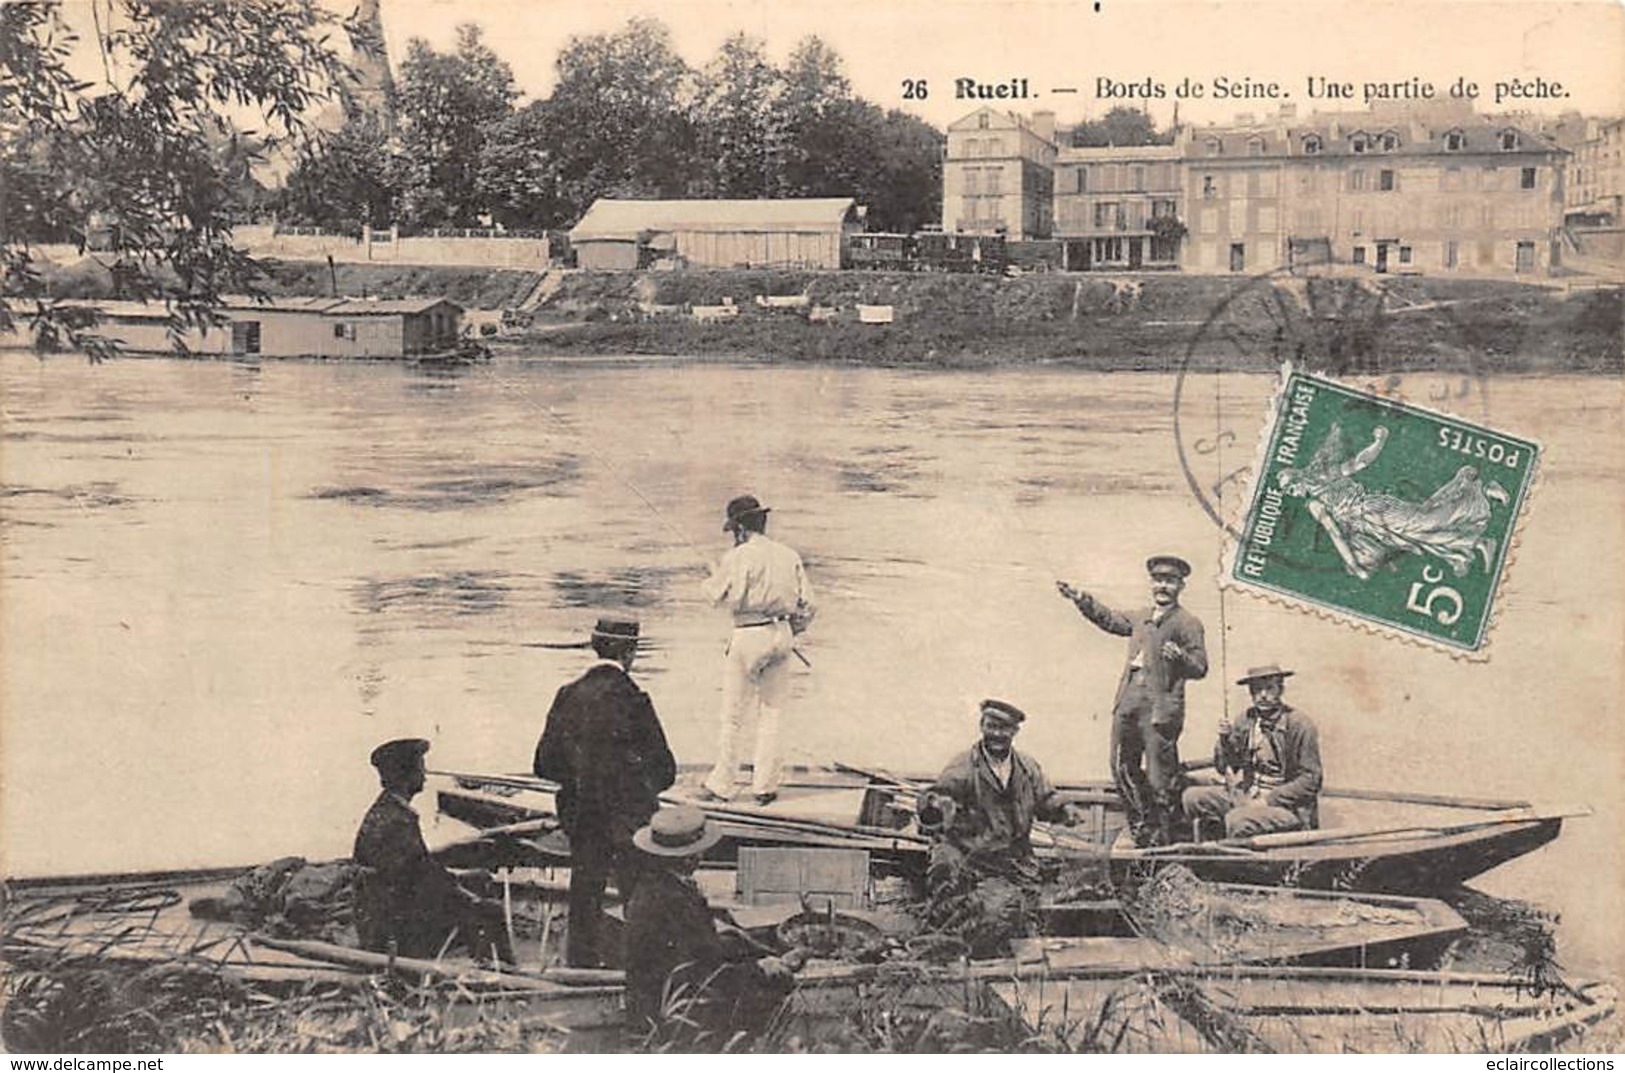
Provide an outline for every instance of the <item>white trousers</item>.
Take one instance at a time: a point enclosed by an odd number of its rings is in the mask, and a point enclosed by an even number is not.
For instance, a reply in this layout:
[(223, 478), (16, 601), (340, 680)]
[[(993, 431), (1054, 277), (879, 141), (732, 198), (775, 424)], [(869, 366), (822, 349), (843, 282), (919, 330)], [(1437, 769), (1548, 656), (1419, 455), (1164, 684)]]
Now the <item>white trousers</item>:
[(790, 658), (794, 636), (787, 621), (765, 625), (734, 628), (725, 654), (717, 761), (704, 786), (719, 797), (732, 794), (740, 760), (740, 739), (747, 722), (754, 716), (757, 725), (753, 765), (752, 793), (759, 794), (777, 793), (781, 774), (778, 743), (781, 712), (788, 691)]

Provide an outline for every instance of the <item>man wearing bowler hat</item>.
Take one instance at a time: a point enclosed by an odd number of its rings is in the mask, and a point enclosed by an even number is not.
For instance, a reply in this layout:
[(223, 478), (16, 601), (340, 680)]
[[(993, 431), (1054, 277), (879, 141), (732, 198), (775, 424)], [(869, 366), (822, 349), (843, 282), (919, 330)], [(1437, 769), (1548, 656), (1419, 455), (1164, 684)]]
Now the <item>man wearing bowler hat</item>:
[(1130, 638), (1125, 666), (1114, 702), (1110, 768), (1137, 846), (1172, 843), (1172, 827), (1177, 817), (1178, 743), (1185, 715), (1185, 682), (1204, 678), (1208, 669), (1202, 622), (1178, 603), (1191, 569), (1186, 561), (1174, 555), (1155, 555), (1145, 563), (1151, 582), (1152, 606), (1132, 613), (1111, 610), (1089, 594), (1059, 580), (1057, 589), (1090, 621), (1106, 632)]
[(759, 806), (777, 799), (780, 776), (779, 734), (781, 711), (787, 694), (794, 637), (809, 625), (814, 613), (811, 590), (801, 558), (794, 550), (765, 536), (768, 508), (752, 495), (741, 495), (727, 503), (724, 530), (732, 534), (734, 543), (701, 588), (708, 600), (732, 613), (732, 630), (725, 654), (717, 760), (700, 793), (703, 801), (726, 799), (732, 796), (740, 759), (740, 740), (745, 724), (752, 715), (757, 720), (751, 789)]
[(659, 807), (659, 793), (673, 784), (677, 768), (650, 697), (629, 677), (639, 638), (639, 623), (627, 618), (600, 618), (589, 639), (598, 659), (579, 678), (558, 689), (533, 758), (536, 775), (559, 783), (556, 812), (572, 848), (566, 957), (569, 965), (581, 968), (620, 964), (621, 956), (605, 938), (602, 904), (608, 878), (613, 875), (623, 901), (631, 897), (640, 873), (639, 856), (633, 848), (633, 835)]
[(377, 746), (370, 758), (379, 775), (382, 791), (363, 819), (354, 842), (353, 861), (363, 870), (356, 890), (355, 919), (361, 943), (364, 949), (413, 958), (437, 958), (454, 935), (460, 937), (476, 960), (493, 956), (510, 965), (514, 960), (499, 906), (462, 888), (448, 870), (433, 860), (423, 839), (417, 814), (409, 802), (425, 785), (424, 757), (430, 743), (422, 739), (399, 739)]
[(792, 975), (806, 960), (799, 950), (777, 958), (732, 924), (719, 925), (692, 875), (702, 855), (722, 838), (722, 833), (697, 807), (677, 806), (660, 809), (634, 836), (634, 845), (645, 855), (646, 871), (627, 907), (627, 1009), (631, 1031), (640, 1034), (657, 1031), (659, 1043), (720, 1050), (738, 1031), (755, 1031), (765, 1026), (792, 983)]
[(1225, 778), (1225, 786), (1192, 786), (1183, 794), (1183, 808), (1195, 825), (1198, 839), (1221, 823), (1226, 838), (1245, 838), (1268, 833), (1318, 827), (1318, 796), (1323, 776), (1316, 726), (1307, 716), (1284, 703), (1284, 680), (1295, 673), (1273, 664), (1255, 667), (1236, 682), (1249, 688), (1252, 704), (1236, 725), (1222, 719), (1214, 752), (1215, 769)]

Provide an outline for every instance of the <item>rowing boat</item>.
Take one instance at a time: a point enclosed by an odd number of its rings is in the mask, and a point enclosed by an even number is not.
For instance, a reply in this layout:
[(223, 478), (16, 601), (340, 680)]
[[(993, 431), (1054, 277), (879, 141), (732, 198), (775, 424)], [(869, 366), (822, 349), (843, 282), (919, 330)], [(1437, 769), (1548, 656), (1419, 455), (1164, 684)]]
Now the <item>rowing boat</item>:
[[(1120, 878), (1152, 865), (1181, 864), (1203, 879), (1219, 882), (1426, 895), (1448, 890), (1556, 839), (1564, 819), (1589, 814), (1589, 809), (1545, 809), (1526, 802), (1381, 791), (1330, 789), (1320, 795), (1322, 824), (1317, 830), (1140, 849), (1126, 839), (1124, 818), (1114, 789), (1104, 782), (1062, 785), (1068, 799), (1084, 807), (1085, 821), (1074, 829), (1036, 825), (1033, 842), (1040, 855), (1094, 857), (1108, 860)], [(788, 770), (778, 800), (767, 806), (696, 802), (691, 789), (696, 772), (685, 772), (665, 800), (698, 804), (722, 827), (726, 837), (713, 853), (713, 860), (729, 861), (740, 846), (842, 846), (869, 850), (881, 867), (919, 874), (930, 844), (914, 823), (915, 796), (929, 781), (837, 765)], [(443, 773), (435, 790), (440, 813), (481, 828), (544, 821), (553, 815), (553, 785), (528, 776)]]

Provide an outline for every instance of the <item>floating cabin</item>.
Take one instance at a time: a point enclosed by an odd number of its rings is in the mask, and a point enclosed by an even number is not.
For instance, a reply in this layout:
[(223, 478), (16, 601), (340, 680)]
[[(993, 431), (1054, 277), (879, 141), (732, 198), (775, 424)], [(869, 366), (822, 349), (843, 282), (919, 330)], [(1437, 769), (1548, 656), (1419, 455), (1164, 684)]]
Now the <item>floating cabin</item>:
[[(381, 358), (417, 357), (448, 351), (457, 345), (463, 307), (446, 298), (374, 299), (319, 297), (275, 298), (263, 303), (244, 297), (226, 297), (217, 311), (226, 322), (205, 331), (187, 329), (180, 338), (194, 352), (210, 355), (288, 357)], [(89, 302), (103, 314), (95, 332), (132, 351), (169, 352), (173, 349), (164, 305), (124, 301)]]
[(655, 267), (840, 269), (843, 265), (850, 236), (863, 230), (862, 212), (851, 198), (724, 200), (623, 200), (603, 198), (596, 200), (569, 235), (579, 268), (598, 270), (632, 270)]

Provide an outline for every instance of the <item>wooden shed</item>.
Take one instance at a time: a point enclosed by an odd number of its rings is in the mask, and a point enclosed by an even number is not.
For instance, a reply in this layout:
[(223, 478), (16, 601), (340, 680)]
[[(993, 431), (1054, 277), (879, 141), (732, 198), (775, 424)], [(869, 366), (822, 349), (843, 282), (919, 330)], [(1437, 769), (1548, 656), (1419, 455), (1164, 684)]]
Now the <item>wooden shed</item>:
[[(224, 299), (218, 311), (226, 322), (207, 331), (187, 330), (180, 339), (192, 351), (204, 354), (283, 357), (349, 357), (372, 358), (410, 357), (450, 350), (458, 341), (462, 308), (445, 298), (373, 299), (318, 297), (277, 298), (263, 303), (246, 297), (234, 296)], [(171, 351), (167, 311), (163, 305), (123, 301), (88, 302), (100, 311), (102, 319), (95, 332), (133, 351)]]
[(837, 269), (842, 267), (848, 236), (862, 230), (861, 214), (852, 198), (725, 200), (624, 200), (603, 198), (595, 201), (569, 235), (580, 268), (604, 270), (629, 270), (665, 264), (696, 267), (764, 267)]

